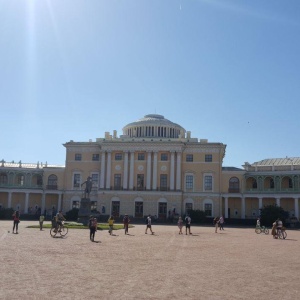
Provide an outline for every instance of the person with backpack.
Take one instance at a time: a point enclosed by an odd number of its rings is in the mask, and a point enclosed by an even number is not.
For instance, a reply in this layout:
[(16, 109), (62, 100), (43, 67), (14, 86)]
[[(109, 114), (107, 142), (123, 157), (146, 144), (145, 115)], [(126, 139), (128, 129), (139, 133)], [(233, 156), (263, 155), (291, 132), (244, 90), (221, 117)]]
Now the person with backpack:
[(128, 232), (129, 224), (130, 220), (127, 214), (126, 213), (123, 219), (123, 222), (125, 231), (125, 235), (129, 233)]
[(186, 232), (186, 236), (188, 231), (190, 235), (191, 234), (192, 234), (190, 229), (191, 223), (191, 219), (189, 215), (186, 215), (185, 220)]

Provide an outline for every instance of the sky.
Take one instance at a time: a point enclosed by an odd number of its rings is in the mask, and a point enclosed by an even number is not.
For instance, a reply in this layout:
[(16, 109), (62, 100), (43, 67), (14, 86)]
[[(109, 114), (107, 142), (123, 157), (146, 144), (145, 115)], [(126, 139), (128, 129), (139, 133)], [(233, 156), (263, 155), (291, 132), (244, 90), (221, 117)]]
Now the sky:
[(71, 140), (82, 142), (104, 137), (104, 132), (116, 130), (119, 136), (124, 126), (149, 114), (158, 114), (190, 131), (192, 137), (227, 144), (223, 166), (241, 167), (245, 162), (251, 163), (269, 158), (299, 157), (300, 99), (300, 0), (264, 0), (108, 0), (0, 0), (0, 160), (31, 163), (65, 164), (66, 153), (63, 144)]

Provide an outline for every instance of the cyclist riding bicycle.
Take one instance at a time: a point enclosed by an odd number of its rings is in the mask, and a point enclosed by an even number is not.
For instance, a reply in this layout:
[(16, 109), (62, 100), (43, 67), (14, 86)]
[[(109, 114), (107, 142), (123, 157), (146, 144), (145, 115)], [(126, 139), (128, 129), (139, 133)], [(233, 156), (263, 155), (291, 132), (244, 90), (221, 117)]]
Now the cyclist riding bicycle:
[(63, 215), (62, 211), (59, 211), (59, 213), (57, 213), (55, 218), (56, 224), (56, 232), (58, 229), (58, 232), (61, 232), (62, 223), (65, 219), (66, 220)]

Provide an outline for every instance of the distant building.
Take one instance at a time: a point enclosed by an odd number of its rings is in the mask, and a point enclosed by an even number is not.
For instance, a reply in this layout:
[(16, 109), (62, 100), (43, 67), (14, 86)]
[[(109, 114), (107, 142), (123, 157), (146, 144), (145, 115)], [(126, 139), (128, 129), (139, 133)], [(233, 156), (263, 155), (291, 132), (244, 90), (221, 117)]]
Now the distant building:
[(38, 163), (32, 164), (0, 162), (0, 206), (18, 209), (23, 213), (34, 213), (38, 210), (50, 214), (61, 209), (65, 212), (75, 207), (79, 208), (83, 192), (82, 183), (90, 176), (93, 182), (93, 187), (90, 195), (92, 210), (107, 214), (123, 215), (126, 213), (137, 218), (150, 214), (164, 220), (171, 214), (184, 214), (190, 209), (204, 210), (209, 217), (223, 215), (227, 218), (239, 218), (243, 219), (256, 218), (264, 205), (275, 204), (290, 212), (290, 216), (299, 218), (300, 178), (300, 158), (267, 159), (253, 164), (245, 163), (242, 169), (222, 166), (226, 145), (192, 137), (191, 132), (157, 114), (150, 114), (124, 127), (122, 135), (118, 136), (115, 130), (112, 135), (106, 131), (104, 138), (98, 138), (94, 141), (82, 142), (71, 141), (64, 144), (66, 151), (66, 166), (57, 166)]

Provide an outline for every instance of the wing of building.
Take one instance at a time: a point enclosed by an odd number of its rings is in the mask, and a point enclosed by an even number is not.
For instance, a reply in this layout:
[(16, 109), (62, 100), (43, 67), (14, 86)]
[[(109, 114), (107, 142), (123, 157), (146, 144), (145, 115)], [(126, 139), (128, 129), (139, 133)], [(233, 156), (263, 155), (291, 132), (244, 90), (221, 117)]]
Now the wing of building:
[(113, 134), (105, 132), (104, 137), (86, 142), (69, 141), (64, 144), (66, 151), (66, 166), (58, 166), (43, 164), (32, 164), (0, 162), (0, 205), (4, 208), (12, 207), (24, 214), (44, 213), (51, 214), (59, 210), (67, 211), (75, 207), (79, 208), (83, 193), (82, 183), (90, 176), (93, 182), (93, 187), (89, 196), (93, 210), (105, 214), (123, 215), (126, 213), (136, 218), (142, 218), (146, 215), (150, 214), (164, 220), (171, 214), (184, 214), (190, 209), (198, 209), (213, 217), (223, 215), (227, 218), (247, 219), (259, 216), (259, 209), (268, 204), (276, 204), (289, 211), (291, 216), (299, 217), (299, 198), (300, 158), (267, 159), (253, 163), (245, 163), (243, 169), (222, 166), (226, 145), (218, 142), (210, 142), (206, 139), (193, 138), (190, 131), (186, 131), (183, 127), (166, 119), (162, 115), (150, 114), (123, 127), (123, 135), (118, 136), (114, 129)]

